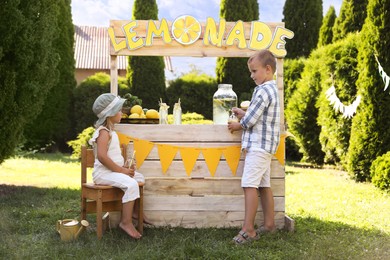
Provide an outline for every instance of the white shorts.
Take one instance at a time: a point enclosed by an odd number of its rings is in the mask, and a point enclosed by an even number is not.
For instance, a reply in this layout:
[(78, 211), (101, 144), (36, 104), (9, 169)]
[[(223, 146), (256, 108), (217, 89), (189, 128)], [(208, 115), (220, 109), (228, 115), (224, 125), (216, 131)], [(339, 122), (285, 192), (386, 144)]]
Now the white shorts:
[(245, 161), (243, 172), (243, 175), (241, 181), (241, 187), (245, 188), (246, 187), (256, 188), (263, 187), (271, 187), (270, 182), (271, 164), (272, 156), (273, 155), (265, 151), (251, 150), (246, 152)]

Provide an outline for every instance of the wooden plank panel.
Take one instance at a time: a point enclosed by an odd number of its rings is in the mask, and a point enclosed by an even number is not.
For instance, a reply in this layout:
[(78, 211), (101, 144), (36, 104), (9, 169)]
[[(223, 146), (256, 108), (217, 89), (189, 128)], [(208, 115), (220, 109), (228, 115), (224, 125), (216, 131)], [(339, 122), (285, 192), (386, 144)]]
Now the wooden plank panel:
[[(244, 196), (215, 196), (209, 195), (201, 197), (181, 196), (174, 196), (152, 195), (144, 195), (144, 209), (146, 210), (165, 211), (163, 210), (174, 211), (180, 210), (185, 211), (230, 211), (244, 211)], [(274, 207), (275, 211), (284, 211), (285, 207), (285, 197), (274, 197), (274, 201), (275, 205)], [(259, 211), (261, 211), (261, 205), (259, 201)]]
[[(151, 161), (149, 160), (144, 162), (137, 170), (141, 173), (146, 177), (188, 177), (186, 172), (182, 161), (173, 161), (165, 174), (162, 171), (161, 164), (159, 160)], [(212, 177), (212, 176), (205, 162), (206, 161), (197, 161), (193, 169), (190, 177)], [(226, 162), (227, 161), (220, 161), (215, 173), (214, 177), (235, 177)], [(284, 169), (277, 160), (273, 160), (271, 164), (271, 178), (284, 178), (285, 174)], [(243, 166), (244, 164), (242, 160), (238, 166), (236, 173), (236, 177), (242, 176)]]
[(242, 133), (241, 131), (237, 131), (231, 134), (226, 125), (174, 125), (152, 124), (117, 124), (114, 129), (120, 133), (136, 138), (147, 140), (153, 142), (169, 142), (178, 143), (176, 142), (184, 143), (188, 142), (195, 143), (193, 142), (206, 143), (216, 143), (220, 142), (225, 143), (241, 143), (241, 137)]
[(174, 125), (152, 124), (116, 124), (115, 130), (126, 135), (136, 138), (143, 139), (153, 142), (175, 142), (179, 141), (184, 143), (187, 142), (237, 142), (241, 143), (241, 132), (239, 131), (231, 134), (226, 125)]
[[(244, 217), (244, 212), (218, 211), (220, 212), (212, 211), (213, 212), (207, 211), (152, 211), (146, 210), (145, 213), (155, 226), (159, 227), (164, 226), (176, 227), (193, 228), (197, 228), (216, 227), (220, 228), (225, 227), (225, 228), (234, 227), (241, 227), (243, 223)], [(278, 229), (284, 229), (284, 220), (285, 212), (275, 212), (275, 224)], [(262, 212), (258, 212), (256, 215), (256, 223), (259, 227), (264, 221)], [(231, 238), (227, 238), (228, 240)]]
[[(123, 26), (131, 22), (131, 20), (110, 20), (110, 27), (114, 28), (114, 33), (117, 38), (125, 38), (125, 32), (124, 34)], [(137, 20), (137, 26), (133, 30), (139, 38), (146, 38), (148, 24), (149, 20)], [(251, 22), (244, 22), (245, 38), (250, 40), (251, 32)], [(225, 32), (223, 39), (225, 39), (233, 27), (237, 22), (226, 22)], [(266, 23), (270, 28), (272, 33), (274, 32), (277, 26), (284, 27), (284, 23)], [(200, 38), (198, 39), (203, 40), (205, 30), (206, 26), (206, 22), (199, 21), (202, 28)], [(154, 21), (156, 28), (159, 28), (161, 23), (160, 21)], [(168, 27), (170, 29), (173, 21), (167, 21)], [(171, 39), (174, 41), (171, 30), (169, 29)], [(218, 29), (219, 20), (215, 20)], [(158, 36), (153, 39), (159, 38)]]
[[(201, 179), (166, 177), (155, 177), (153, 178), (147, 178), (144, 190), (144, 195), (186, 195), (193, 196), (218, 195), (243, 195), (243, 190), (241, 187), (241, 177), (223, 178), (209, 178)], [(284, 179), (271, 179), (271, 185), (274, 196), (284, 196), (285, 192), (285, 183)]]

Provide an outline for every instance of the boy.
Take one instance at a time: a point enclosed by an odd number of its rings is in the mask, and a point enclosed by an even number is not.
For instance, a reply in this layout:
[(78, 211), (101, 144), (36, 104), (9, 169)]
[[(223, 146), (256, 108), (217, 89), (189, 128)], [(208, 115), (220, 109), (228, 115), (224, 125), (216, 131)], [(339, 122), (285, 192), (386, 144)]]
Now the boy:
[[(245, 155), (245, 161), (243, 174), (241, 184), (244, 190), (245, 204), (245, 214), (243, 226), (239, 234), (232, 239), (238, 245), (260, 239), (259, 233), (275, 232), (274, 213), (274, 202), (273, 195), (270, 185), (270, 169), (272, 156), (275, 154), (279, 142), (280, 128), (280, 111), (278, 90), (273, 77), (276, 70), (276, 62), (275, 58), (271, 52), (267, 50), (262, 50), (251, 56), (248, 61), (248, 67), (252, 78), (255, 82), (257, 86), (254, 91), (250, 104), (246, 112), (238, 108), (233, 108), (233, 111), (240, 120), (238, 123), (233, 122), (228, 124), (228, 129), (231, 131), (243, 130), (241, 148)], [(253, 229), (258, 205), (258, 196), (257, 189), (259, 189), (264, 218), (264, 225), (257, 230)]]

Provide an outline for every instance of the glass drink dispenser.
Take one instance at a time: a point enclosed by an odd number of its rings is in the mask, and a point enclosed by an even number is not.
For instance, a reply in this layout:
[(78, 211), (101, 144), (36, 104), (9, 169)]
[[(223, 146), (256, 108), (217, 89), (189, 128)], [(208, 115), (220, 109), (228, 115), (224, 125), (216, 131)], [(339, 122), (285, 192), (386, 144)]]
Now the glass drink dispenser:
[(219, 84), (218, 86), (218, 90), (214, 93), (213, 100), (213, 120), (214, 124), (227, 124), (232, 111), (231, 111), (233, 107), (237, 107), (237, 96), (235, 92), (233, 91), (232, 86), (231, 84)]

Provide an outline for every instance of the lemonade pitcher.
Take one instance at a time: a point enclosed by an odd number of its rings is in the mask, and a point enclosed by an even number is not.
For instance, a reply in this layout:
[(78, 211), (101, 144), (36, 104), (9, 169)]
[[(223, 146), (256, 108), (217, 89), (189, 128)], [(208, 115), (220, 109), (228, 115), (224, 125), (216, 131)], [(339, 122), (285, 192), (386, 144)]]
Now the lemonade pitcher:
[(237, 96), (235, 92), (233, 91), (232, 86), (231, 84), (219, 84), (218, 86), (218, 90), (214, 93), (213, 100), (213, 120), (214, 124), (227, 124), (228, 122), (229, 117), (231, 113), (231, 110), (233, 107), (237, 107)]

